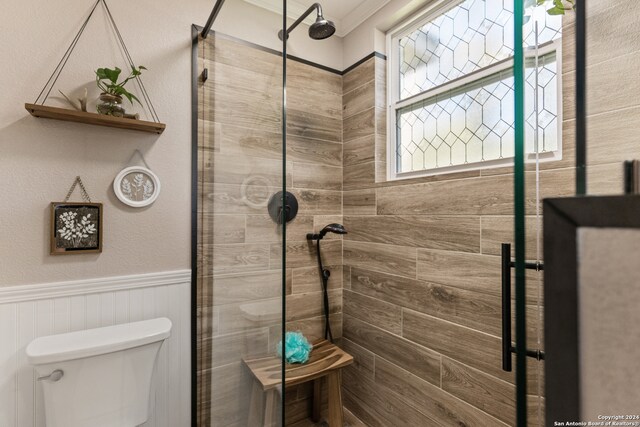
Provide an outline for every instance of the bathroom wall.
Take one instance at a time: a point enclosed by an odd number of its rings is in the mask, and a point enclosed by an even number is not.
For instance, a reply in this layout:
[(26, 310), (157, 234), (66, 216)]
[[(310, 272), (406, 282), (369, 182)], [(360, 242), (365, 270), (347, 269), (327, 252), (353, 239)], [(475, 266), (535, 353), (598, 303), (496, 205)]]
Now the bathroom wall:
[[(640, 112), (640, 87), (637, 80), (637, 70), (640, 65), (640, 30), (637, 24), (637, 19), (640, 14), (640, 3), (617, 0), (604, 2), (589, 2), (587, 8), (587, 103), (588, 125), (587, 134), (588, 194), (599, 193), (601, 177), (594, 176), (592, 171), (607, 165), (617, 170), (606, 194), (620, 194), (623, 188), (622, 165), (623, 160), (640, 159), (640, 147), (636, 136), (640, 128), (639, 116)], [(565, 60), (566, 85), (565, 89), (569, 95), (574, 91), (575, 63)], [(569, 43), (564, 57), (571, 55), (574, 50), (575, 27), (572, 22), (565, 30), (566, 38)], [(575, 105), (573, 97), (567, 97), (565, 118), (572, 120), (575, 116)]]
[[(346, 407), (369, 425), (425, 425), (430, 424), (513, 425), (515, 413), (513, 376), (500, 370), (500, 242), (513, 242), (513, 178), (511, 168), (468, 172), (384, 183), (382, 168), (385, 94), (379, 87), (384, 86), (383, 60), (372, 59), (344, 76), (345, 115), (344, 132), (344, 223), (350, 233), (344, 238), (343, 346), (356, 356), (356, 364), (345, 372), (344, 382)], [(634, 117), (636, 97), (622, 94), (637, 87), (631, 80), (638, 63), (628, 41), (639, 32), (631, 27), (639, 6), (620, 2), (615, 5), (590, 5), (589, 52), (590, 117), (589, 122), (589, 193), (594, 194), (620, 194), (622, 187), (621, 160), (637, 157), (637, 144), (633, 144)], [(572, 195), (574, 191), (574, 32), (573, 15), (566, 16), (563, 46), (563, 160), (541, 165), (541, 198)], [(535, 176), (531, 164), (527, 169), (527, 259), (535, 259)], [(539, 277), (528, 273), (528, 339), (531, 347), (536, 346), (538, 316), (535, 304)], [(542, 365), (529, 364), (530, 424), (537, 425), (538, 401), (536, 397)]]
[[(42, 292), (42, 301), (2, 305), (1, 341), (11, 342), (17, 337), (16, 346), (2, 346), (0, 362), (4, 374), (0, 382), (1, 404), (20, 405), (16, 412), (0, 406), (0, 425), (15, 426), (32, 425), (28, 414), (38, 417), (37, 425), (42, 425), (41, 407), (33, 409), (25, 390), (38, 394), (32, 372), (20, 365), (16, 374), (14, 362), (22, 360), (28, 339), (46, 333), (64, 330), (68, 304), (74, 305), (68, 315), (83, 318), (85, 308), (88, 321), (70, 324), (73, 329), (141, 318), (136, 307), (142, 303), (134, 285), (130, 302), (126, 292), (95, 294), (96, 283), (110, 283), (111, 277), (125, 275), (144, 281), (149, 272), (182, 271), (190, 266), (191, 90), (191, 24), (204, 25), (214, 2), (201, 0), (179, 3), (166, 1), (108, 2), (133, 59), (149, 69), (142, 76), (158, 114), (168, 127), (162, 136), (34, 118), (24, 110), (24, 102), (33, 102), (86, 17), (93, 2), (74, 0), (61, 4), (30, 0), (4, 4), (0, 24), (3, 42), (0, 46), (5, 82), (0, 110), (0, 175), (2, 179), (0, 221), (4, 244), (0, 248), (0, 301), (34, 285), (35, 298)], [(100, 254), (53, 257), (49, 255), (49, 202), (63, 200), (76, 175), (81, 176), (93, 200), (104, 204), (104, 251)], [(48, 105), (67, 106), (57, 90), (79, 97), (86, 86), (89, 91), (89, 107), (94, 109), (97, 92), (92, 71), (101, 66), (126, 66), (100, 6), (77, 46), (48, 101)], [(276, 36), (281, 20), (278, 16), (242, 1), (226, 2), (214, 28), (257, 43), (277, 48), (279, 41)], [(127, 208), (116, 199), (111, 188), (115, 175), (127, 165), (136, 148), (142, 151), (149, 166), (160, 178), (163, 192), (153, 206), (142, 209)], [(301, 33), (291, 37), (291, 53), (339, 68), (342, 60), (340, 38), (317, 44)], [(171, 393), (159, 399), (160, 411), (151, 425), (189, 425), (190, 413), (173, 405), (189, 405), (190, 388), (167, 381)], [(173, 359), (164, 360), (173, 374), (189, 381), (188, 321), (181, 324), (180, 365)], [(163, 307), (153, 308), (153, 292), (144, 292), (144, 317), (166, 315)], [(171, 310), (189, 310), (190, 300), (170, 294)], [(64, 298), (47, 299), (47, 288), (66, 288), (67, 281), (73, 281)], [(341, 166), (341, 148), (325, 151), (335, 165)], [(34, 331), (23, 321), (25, 316), (42, 319)], [(340, 202), (339, 189), (326, 192), (335, 203)], [(308, 192), (307, 206), (314, 206), (317, 193)], [(46, 324), (53, 312), (57, 323), (53, 326)], [(86, 292), (90, 292), (86, 308), (81, 303)], [(139, 106), (127, 108), (147, 116)], [(324, 156), (321, 142), (314, 147)], [(12, 393), (19, 381), (17, 398)], [(158, 298), (167, 298), (159, 289)], [(317, 212), (323, 212), (318, 200)], [(77, 192), (72, 200), (80, 200)], [(94, 298), (105, 302), (103, 307)]]
[(190, 270), (175, 271), (100, 279), (27, 285), (11, 288), (11, 292), (0, 292), (0, 336), (2, 340), (0, 347), (0, 427), (45, 427), (42, 387), (35, 379), (37, 374), (28, 364), (24, 350), (30, 341), (37, 337), (160, 317), (168, 317), (172, 322), (171, 336), (163, 343), (157, 360), (151, 392), (149, 421), (142, 426), (149, 427), (165, 427), (188, 426), (190, 422), (190, 353), (184, 349), (190, 349)]
[[(282, 60), (279, 54), (216, 33), (202, 42), (199, 51), (200, 65), (209, 69), (209, 80), (200, 86), (199, 195), (200, 248), (198, 296), (200, 365), (198, 369), (200, 393), (199, 421), (204, 425), (246, 425), (251, 378), (242, 363), (243, 359), (273, 355), (281, 334), (282, 230), (267, 214), (267, 203), (271, 196), (282, 188)], [(322, 295), (314, 245), (306, 241), (306, 234), (333, 222), (342, 222), (342, 77), (337, 74), (292, 60), (288, 61), (287, 160), (286, 185), (299, 201), (298, 215), (287, 227), (286, 267), (287, 287), (287, 329), (301, 331), (310, 338), (322, 338)], [(330, 300), (334, 336), (341, 336), (342, 286), (342, 239), (331, 235), (322, 241), (323, 261), (331, 269)], [(286, 396), (291, 403), (287, 422), (294, 422), (307, 415), (308, 389), (291, 389)]]

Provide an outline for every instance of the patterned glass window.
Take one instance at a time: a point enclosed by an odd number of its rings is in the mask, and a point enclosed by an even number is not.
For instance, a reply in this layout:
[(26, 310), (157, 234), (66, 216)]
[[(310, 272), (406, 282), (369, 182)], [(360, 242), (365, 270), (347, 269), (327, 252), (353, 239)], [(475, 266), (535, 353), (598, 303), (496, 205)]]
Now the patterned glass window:
[[(395, 126), (395, 175), (485, 163), (512, 159), (514, 152), (514, 93), (512, 69), (513, 51), (513, 0), (468, 0), (457, 2), (442, 0), (425, 18), (389, 37), (392, 48), (390, 66), (396, 68), (389, 71), (397, 88), (390, 91), (390, 117)], [(559, 150), (559, 94), (556, 43), (561, 34), (561, 17), (548, 15), (543, 7), (530, 7), (524, 28), (525, 42), (531, 57), (527, 62), (527, 153), (535, 153), (537, 147), (539, 153), (553, 153)]]

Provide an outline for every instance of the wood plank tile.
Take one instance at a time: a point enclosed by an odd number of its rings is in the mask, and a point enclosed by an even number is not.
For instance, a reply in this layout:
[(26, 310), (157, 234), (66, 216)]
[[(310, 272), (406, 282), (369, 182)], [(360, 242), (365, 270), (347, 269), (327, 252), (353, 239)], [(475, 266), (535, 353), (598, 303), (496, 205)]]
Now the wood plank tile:
[(344, 166), (366, 162), (371, 162), (375, 160), (375, 143), (376, 145), (375, 135), (371, 134), (348, 142), (343, 145), (343, 150)]
[[(640, 12), (637, 2), (617, 2), (609, 7), (604, 7), (598, 2), (587, 4), (587, 13), (589, 29), (587, 33), (588, 65), (595, 65), (608, 60), (628, 54), (632, 51), (640, 50), (636, 47), (640, 41), (640, 32), (638, 28), (636, 19)], [(563, 71), (575, 71), (575, 26), (572, 22), (570, 25), (563, 25), (563, 50), (568, 50), (567, 61), (563, 61)]]
[(358, 371), (362, 374), (370, 378), (373, 378), (374, 372), (374, 361), (375, 355), (370, 351), (346, 338), (343, 338), (340, 346), (348, 353), (354, 357), (354, 363), (346, 368), (344, 369), (354, 369)]
[[(640, 114), (640, 107), (634, 107), (628, 109), (604, 113), (599, 115), (590, 116), (587, 123), (588, 129), (588, 168), (595, 164), (614, 163), (621, 163), (625, 160), (640, 158), (640, 148), (637, 143), (635, 136), (640, 130), (640, 124), (637, 119)], [(572, 121), (570, 128), (573, 134), (575, 124)], [(612, 143), (602, 143), (608, 140)]]
[(312, 88), (337, 94), (342, 95), (342, 76), (338, 74), (323, 70), (316, 67), (301, 63), (297, 61), (289, 60), (287, 63), (287, 88)]
[(618, 195), (623, 193), (623, 169), (619, 162), (610, 164), (596, 165), (587, 168), (587, 193), (590, 195)]
[(351, 267), (349, 266), (343, 266), (343, 287), (346, 289), (351, 289)]
[[(482, 216), (481, 246), (481, 253), (489, 255), (501, 256), (501, 243), (512, 243), (512, 256), (515, 256), (514, 231), (514, 216)], [(532, 260), (536, 259), (537, 252), (536, 235), (536, 218), (529, 216), (525, 220), (526, 230), (525, 241), (526, 247), (525, 251), (527, 259)]]
[(344, 290), (343, 312), (346, 314), (397, 335), (400, 335), (402, 331), (402, 311), (399, 306), (374, 298), (348, 290)]
[[(640, 62), (640, 49), (623, 56), (615, 57), (603, 62), (588, 67), (587, 71), (589, 76), (589, 88), (587, 96), (587, 102), (589, 106), (589, 115), (598, 114), (615, 110), (639, 106), (640, 90), (634, 82), (634, 74), (628, 70), (635, 70)], [(564, 119), (570, 119), (575, 118), (575, 100), (571, 97), (565, 97), (563, 108)], [(562, 90), (570, 94), (573, 87), (571, 83), (574, 78), (569, 72), (566, 87)]]
[(212, 337), (212, 358), (214, 367), (226, 365), (230, 363), (239, 362), (244, 358), (251, 358), (265, 356), (271, 354), (272, 350), (268, 348), (268, 329), (256, 329), (258, 330), (246, 331), (216, 336)]
[(513, 382), (513, 373), (507, 373), (501, 370), (501, 343), (498, 337), (486, 334), (434, 318), (405, 308), (403, 316), (403, 337), (459, 361), (503, 379)]
[(373, 189), (365, 189), (366, 190), (343, 191), (343, 207), (345, 215), (376, 215), (376, 191)]
[(354, 409), (351, 404), (354, 398), (364, 403), (364, 409), (370, 411), (368, 415), (358, 408), (354, 413), (367, 424), (373, 426), (395, 427), (408, 426), (427, 426), (436, 425), (432, 419), (408, 404), (407, 400), (390, 389), (362, 376), (356, 376), (354, 370), (344, 372), (344, 383), (348, 384), (347, 393), (354, 397), (348, 398), (347, 408)]
[(349, 190), (367, 188), (375, 187), (376, 179), (375, 166), (375, 162), (364, 162), (366, 163), (361, 163), (344, 166), (343, 173), (344, 178), (343, 185), (345, 190)]
[(202, 190), (205, 196), (199, 208), (205, 211), (211, 211), (217, 214), (263, 214), (266, 206), (271, 195), (278, 191), (278, 186), (267, 187), (263, 186), (255, 185), (244, 186), (232, 184), (204, 184)]
[(250, 70), (256, 70), (268, 76), (282, 74), (282, 58), (272, 53), (251, 47), (218, 34), (213, 37), (208, 39), (203, 45), (205, 50), (203, 57), (207, 58), (239, 68)]
[[(246, 215), (246, 241), (253, 243), (263, 242), (276, 243), (282, 241), (282, 227), (274, 222), (272, 218), (267, 214), (260, 215)], [(306, 235), (313, 226), (313, 216), (307, 215), (298, 215), (295, 219), (287, 224), (287, 239), (292, 241), (297, 240), (306, 240)]]
[[(324, 337), (324, 316), (317, 317), (309, 318), (291, 321), (288, 321), (286, 327), (288, 331), (294, 331), (303, 333), (303, 335), (309, 339)], [(342, 313), (337, 313), (330, 316), (330, 321), (332, 333), (335, 339), (341, 338), (343, 333), (342, 332)], [(277, 326), (275, 335), (279, 337), (281, 333), (281, 326)], [(275, 346), (277, 341), (272, 341)]]
[(370, 108), (375, 105), (376, 85), (375, 79), (369, 81), (351, 91), (344, 94), (342, 99), (343, 109), (343, 116), (345, 119)]
[(375, 108), (372, 108), (356, 114), (344, 120), (343, 127), (343, 142), (348, 142), (358, 138), (374, 134), (375, 132)]
[(499, 297), (411, 279), (355, 268), (351, 268), (351, 289), (356, 292), (403, 307), (411, 309), (495, 335), (499, 335), (501, 330), (501, 303)]
[(246, 424), (247, 420), (247, 412), (241, 399), (237, 399), (237, 395), (249, 395), (251, 383), (240, 362), (235, 362), (230, 364), (218, 367), (211, 370), (211, 382), (214, 386), (216, 391), (210, 394), (211, 400), (211, 425), (222, 425), (229, 426)]
[(272, 97), (276, 97), (281, 96), (281, 88), (278, 87), (282, 81), (281, 75), (268, 75), (255, 69), (247, 69), (217, 61), (215, 57), (210, 59), (204, 59), (203, 66), (209, 70), (209, 78), (205, 84), (205, 88), (216, 86), (224, 86), (234, 88), (241, 88), (259, 91), (267, 93)]
[(244, 215), (215, 215), (208, 213), (203, 215), (202, 232), (203, 237), (202, 244), (218, 244), (245, 243), (245, 219)]
[(374, 58), (370, 58), (362, 64), (347, 73), (343, 76), (342, 87), (343, 94), (346, 94), (368, 82), (374, 80), (376, 63)]
[(348, 240), (366, 241), (376, 243), (384, 243), (405, 246), (472, 252), (480, 252), (480, 218), (476, 216), (452, 216), (448, 217), (440, 216), (349, 216), (344, 217), (345, 227), (351, 232), (343, 237)]
[(372, 270), (414, 278), (416, 273), (416, 249), (407, 247), (358, 242), (343, 240), (343, 250), (344, 264), (353, 267), (359, 267)]
[[(334, 119), (342, 120), (342, 97), (340, 94), (320, 89), (324, 85), (315, 83), (311, 86), (293, 85), (295, 86), (287, 86), (287, 107), (296, 110), (311, 112)], [(282, 80), (273, 85), (281, 91)]]
[(376, 161), (375, 164), (375, 182), (378, 183), (386, 182), (387, 178), (387, 162), (385, 161)]
[(282, 309), (281, 296), (275, 298), (258, 300), (233, 304), (215, 306), (214, 309), (217, 320), (217, 333), (221, 334), (265, 328), (282, 324)]
[[(312, 292), (321, 290), (322, 287), (320, 274), (317, 265), (298, 268), (293, 269), (292, 286), (292, 293), (296, 294)], [(341, 289), (343, 281), (343, 266), (324, 265), (331, 273), (328, 284), (328, 289)]]
[[(496, 336), (483, 333), (404, 308), (403, 317), (403, 337), (440, 353), (452, 359), (491, 375), (514, 384), (514, 372), (506, 372), (501, 369), (501, 339)], [(538, 378), (536, 373), (533, 369), (539, 362), (532, 359), (528, 361), (528, 373), (527, 384), (529, 393), (537, 393)]]
[(259, 270), (267, 270), (269, 267), (269, 244), (226, 244), (224, 245), (212, 245), (212, 260), (214, 273), (222, 273), (246, 271)]
[(377, 415), (374, 409), (370, 407), (360, 399), (361, 398), (349, 390), (351, 389), (344, 387), (343, 400), (344, 407), (365, 423), (366, 426), (373, 427), (388, 427), (390, 424), (380, 416)]
[(287, 108), (287, 129), (288, 135), (294, 135), (298, 137), (302, 137), (316, 139), (333, 142), (342, 142), (342, 120), (337, 118), (333, 118), (322, 116), (313, 112), (291, 109), (293, 108)]
[(208, 120), (198, 118), (198, 149), (201, 150), (219, 152), (222, 140), (221, 125)]
[(445, 357), (443, 357), (442, 389), (492, 415), (510, 425), (514, 425), (516, 409), (515, 402), (515, 389), (514, 385)]
[(429, 349), (418, 345), (406, 339), (388, 332), (344, 314), (343, 319), (343, 329), (345, 338), (386, 359), (395, 361), (404, 366), (411, 366), (415, 375), (436, 385), (440, 385), (440, 355)]
[[(443, 391), (439, 388), (419, 378), (408, 371), (385, 360), (377, 358), (376, 361), (375, 382), (393, 391), (402, 397), (408, 404), (426, 414), (435, 421), (436, 425), (449, 426), (505, 426), (499, 420)], [(413, 369), (408, 365), (409, 370)]]
[[(205, 156), (203, 160), (207, 167), (202, 167), (199, 172), (206, 174), (207, 181), (219, 184), (234, 184), (241, 185), (253, 177), (260, 177), (253, 182), (258, 185), (268, 185), (281, 186), (283, 181), (282, 174), (282, 159), (267, 159), (259, 157), (252, 157), (241, 155), (227, 155), (220, 153), (211, 153), (211, 156)], [(292, 164), (288, 162), (287, 186), (291, 186), (293, 182), (291, 172)]]
[(281, 271), (261, 271), (259, 272), (244, 272), (240, 273), (215, 276), (211, 287), (212, 297), (212, 305), (220, 305), (238, 303), (277, 297), (281, 295), (282, 285)]
[(381, 188), (377, 189), (377, 210), (379, 215), (423, 215), (427, 214), (438, 215), (485, 215), (489, 214), (500, 215), (506, 215), (513, 214), (513, 184), (511, 175), (483, 178), (465, 179)]
[(252, 89), (237, 87), (232, 88), (219, 85), (205, 86), (205, 105), (203, 109), (204, 119), (223, 124), (229, 124), (249, 128), (257, 128), (276, 133), (281, 131), (281, 99), (274, 99), (268, 93)]
[[(287, 242), (286, 246), (287, 268), (311, 267), (317, 264), (316, 245), (309, 241), (299, 241)], [(323, 261), (327, 265), (338, 265), (342, 264), (342, 241), (338, 240), (326, 240), (321, 245), (321, 249)], [(276, 244), (271, 244), (271, 267), (274, 269), (279, 269), (282, 261), (282, 247), (280, 242)]]
[[(243, 128), (229, 124), (222, 125), (215, 124), (221, 128), (218, 138), (214, 138), (214, 142), (221, 138), (221, 142), (217, 142), (220, 146), (220, 151), (225, 154), (257, 157), (280, 160), (283, 158), (283, 144), (281, 132), (268, 132), (258, 127)], [(319, 164), (331, 166), (342, 166), (342, 144), (339, 143), (288, 135), (287, 142), (287, 157), (289, 161)]]
[(344, 409), (344, 417), (345, 427), (367, 427), (366, 424), (365, 424), (352, 413), (347, 409)]
[(387, 104), (387, 61), (384, 59), (376, 57), (375, 60), (375, 81), (376, 85), (375, 94), (375, 107), (385, 109)]
[(297, 197), (299, 205), (299, 215), (328, 215), (341, 214), (342, 212), (341, 206), (342, 202), (342, 192), (333, 190), (299, 189), (292, 188), (288, 190)]
[[(323, 308), (323, 293), (319, 291), (302, 294), (293, 294), (287, 297), (287, 322), (292, 321), (301, 320), (309, 318), (320, 317), (324, 315)], [(342, 312), (343, 303), (342, 298), (342, 289), (337, 289), (328, 291), (329, 301), (329, 310), (330, 314), (334, 314)]]
[(418, 249), (417, 277), (421, 280), (488, 294), (497, 296), (501, 296), (501, 283), (500, 279), (501, 269), (500, 257), (466, 253), (425, 249)]
[(342, 168), (338, 167), (301, 163), (293, 163), (292, 173), (293, 175), (293, 182), (292, 186), (296, 188), (322, 189), (331, 190), (342, 190)]

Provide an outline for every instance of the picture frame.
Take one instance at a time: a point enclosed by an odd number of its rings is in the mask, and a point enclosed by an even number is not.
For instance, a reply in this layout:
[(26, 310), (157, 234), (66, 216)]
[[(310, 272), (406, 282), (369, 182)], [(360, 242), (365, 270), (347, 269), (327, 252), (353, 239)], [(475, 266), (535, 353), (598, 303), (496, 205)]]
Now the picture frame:
[(103, 217), (103, 205), (98, 203), (51, 202), (51, 210), (50, 255), (65, 255), (83, 253), (102, 253)]
[(115, 177), (113, 184), (113, 189), (116, 196), (121, 202), (129, 206), (139, 208), (148, 206), (155, 202), (159, 195), (161, 190), (161, 186), (159, 178), (150, 169), (139, 166), (132, 166), (124, 169)]

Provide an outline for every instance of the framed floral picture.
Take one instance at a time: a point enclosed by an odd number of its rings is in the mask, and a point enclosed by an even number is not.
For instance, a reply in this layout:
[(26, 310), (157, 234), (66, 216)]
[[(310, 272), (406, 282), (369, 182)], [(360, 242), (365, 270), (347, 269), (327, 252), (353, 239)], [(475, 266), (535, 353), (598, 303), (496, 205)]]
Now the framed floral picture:
[(159, 195), (160, 191), (160, 182), (158, 178), (150, 169), (142, 167), (135, 166), (133, 167), (128, 167), (121, 171), (114, 180), (113, 189), (118, 199), (125, 204), (132, 207), (144, 207), (153, 203)]
[(67, 202), (55, 203), (51, 203), (51, 255), (83, 253), (97, 253), (102, 252), (102, 203), (73, 203)]

